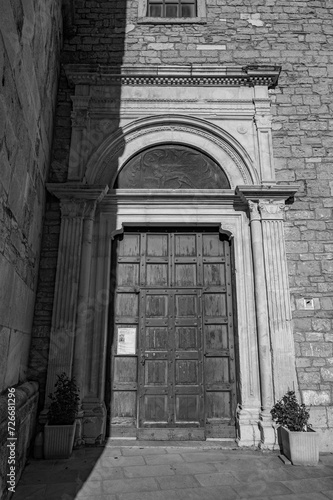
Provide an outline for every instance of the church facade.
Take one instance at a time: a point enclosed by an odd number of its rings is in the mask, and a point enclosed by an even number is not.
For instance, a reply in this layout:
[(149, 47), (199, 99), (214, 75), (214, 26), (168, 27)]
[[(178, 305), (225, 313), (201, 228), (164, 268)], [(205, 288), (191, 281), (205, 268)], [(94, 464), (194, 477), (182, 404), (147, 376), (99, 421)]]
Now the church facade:
[(332, 188), (332, 7), (326, 2), (232, 2), (205, 0), (139, 0), (128, 2), (65, 2), (63, 6), (63, 44), (50, 161), (41, 185), (45, 186), (45, 213), (38, 274), (32, 286), (36, 298), (28, 336), (30, 340), (28, 369), (2, 387), (26, 387), (27, 403), (33, 405), (39, 429), (47, 420), (48, 395), (53, 389), (57, 374), (64, 372), (75, 377), (80, 389), (81, 405), (76, 434), (76, 444), (101, 444), (109, 437), (157, 440), (236, 440), (240, 446), (278, 447), (269, 409), (289, 390), (295, 390), (301, 400), (310, 407), (311, 422), (320, 435), (320, 450), (332, 451), (332, 384), (333, 380), (332, 285), (333, 267)]

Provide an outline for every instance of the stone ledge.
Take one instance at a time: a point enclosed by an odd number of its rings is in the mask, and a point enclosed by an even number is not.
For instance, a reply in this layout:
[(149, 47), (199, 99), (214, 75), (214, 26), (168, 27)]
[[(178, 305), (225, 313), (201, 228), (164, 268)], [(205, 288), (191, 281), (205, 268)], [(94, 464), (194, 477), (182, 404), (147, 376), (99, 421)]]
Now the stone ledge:
[(184, 18), (173, 18), (153, 17), (142, 17), (137, 20), (138, 24), (151, 24), (155, 25), (162, 24), (164, 25), (169, 24), (207, 24), (207, 19), (205, 18), (200, 17)]

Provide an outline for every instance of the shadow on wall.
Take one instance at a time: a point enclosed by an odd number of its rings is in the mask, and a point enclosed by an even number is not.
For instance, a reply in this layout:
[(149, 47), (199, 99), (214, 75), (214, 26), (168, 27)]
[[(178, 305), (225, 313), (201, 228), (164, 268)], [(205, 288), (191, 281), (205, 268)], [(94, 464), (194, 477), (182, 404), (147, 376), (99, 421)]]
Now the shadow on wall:
[[(103, 120), (90, 114), (89, 101), (90, 86), (84, 85), (74, 85), (67, 77), (66, 68), (70, 65), (111, 65), (116, 73), (120, 72), (123, 60), (127, 2), (123, 1), (116, 2), (102, 1), (97, 3), (88, 1), (72, 2), (68, 0), (64, 3), (64, 41), (61, 59), (62, 66), (58, 93), (52, 153), (52, 159), (48, 181), (54, 184), (72, 181), (70, 171), (81, 171), (81, 178), (74, 181), (84, 184), (84, 171), (87, 160), (105, 139), (106, 136), (114, 132), (122, 133), (119, 127), (120, 85), (110, 88), (114, 105), (112, 112), (112, 120)], [(29, 379), (38, 381), (40, 385), (39, 412), (43, 409), (47, 398), (46, 389), (47, 370), (50, 359), (50, 337), (55, 290), (57, 265), (62, 266), (63, 256), (59, 247), (59, 240), (61, 221), (60, 201), (48, 191), (47, 196), (36, 304), (34, 313), (33, 336), (30, 354), (29, 371)], [(76, 324), (80, 314), (84, 314), (88, 322), (93, 322), (95, 307), (106, 307), (103, 292), (90, 311), (87, 303), (84, 312), (80, 306), (74, 320), (64, 320), (52, 345), (52, 357), (61, 358), (61, 353), (66, 353), (78, 333)], [(77, 304), (79, 283), (76, 283), (69, 296), (70, 308), (75, 308)], [(122, 155), (123, 150), (119, 149), (118, 158)], [(86, 105), (82, 105), (81, 95)]]

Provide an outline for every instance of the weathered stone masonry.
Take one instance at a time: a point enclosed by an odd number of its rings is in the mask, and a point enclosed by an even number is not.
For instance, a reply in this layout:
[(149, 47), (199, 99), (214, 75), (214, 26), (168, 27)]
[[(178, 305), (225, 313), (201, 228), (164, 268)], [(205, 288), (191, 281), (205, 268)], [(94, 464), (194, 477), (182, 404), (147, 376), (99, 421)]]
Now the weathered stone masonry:
[(45, 199), (45, 183), (48, 173), (53, 127), (53, 121), (58, 81), (62, 23), (60, 1), (50, 0), (44, 2), (17, 1), (1, 3), (0, 26), (0, 353), (0, 411), (0, 445), (2, 452), (0, 463), (0, 497), (7, 486), (7, 455), (6, 440), (8, 436), (7, 423), (7, 387), (16, 387), (16, 426), (17, 430), (16, 455), (16, 476), (18, 480), (23, 469), (36, 422), (38, 397), (38, 383), (27, 381), (28, 361), (39, 264), (39, 258)]
[[(71, 37), (66, 40), (62, 58), (63, 63), (84, 63), (144, 65), (148, 68), (152, 65), (206, 64), (237, 65), (280, 65), (282, 69), (277, 88), (270, 91), (273, 117), (272, 130), (276, 174), (279, 182), (299, 184), (299, 188), (293, 204), (288, 207), (285, 225), (293, 317), (293, 323), (299, 383), (305, 403), (313, 405), (311, 413), (315, 427), (323, 430), (322, 449), (331, 447), (328, 428), (332, 428), (333, 380), (332, 324), (333, 294), (333, 238), (332, 213), (333, 171), (332, 167), (333, 137), (332, 105), (333, 53), (332, 4), (328, 1), (293, 1), (269, 2), (262, 0), (248, 2), (240, 1), (207, 0), (207, 17), (196, 23), (160, 23), (138, 18), (138, 1), (127, 2), (125, 13), (124, 2), (76, 2), (75, 19)], [(36, 335), (32, 358), (47, 350), (51, 316), (52, 284), (54, 277), (43, 258), (55, 258), (57, 250), (57, 222), (60, 214), (56, 200), (51, 200), (46, 217), (45, 233), (46, 237), (41, 265), (40, 281), (45, 290), (42, 301), (37, 301), (34, 330)], [(59, 92), (52, 166), (50, 182), (64, 182), (67, 176), (70, 133), (71, 96), (73, 92), (63, 74)], [(87, 156), (100, 144), (98, 136), (95, 143), (87, 143)], [(37, 377), (45, 384), (45, 371)]]

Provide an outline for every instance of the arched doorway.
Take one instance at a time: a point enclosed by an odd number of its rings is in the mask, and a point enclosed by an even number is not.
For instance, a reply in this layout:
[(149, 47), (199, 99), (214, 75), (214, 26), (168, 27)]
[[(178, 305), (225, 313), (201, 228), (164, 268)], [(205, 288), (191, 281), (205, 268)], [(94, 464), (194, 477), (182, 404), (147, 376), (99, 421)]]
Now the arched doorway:
[[(111, 319), (110, 330), (112, 331), (110, 385), (111, 390), (109, 432), (111, 437), (137, 437), (143, 439), (176, 439), (235, 438), (236, 386), (234, 323), (232, 300), (231, 245), (227, 236), (220, 233), (218, 226), (212, 227), (171, 226), (165, 223), (158, 226), (125, 227), (123, 233), (115, 238), (113, 252)], [(160, 144), (139, 152), (126, 163), (119, 173), (114, 186), (118, 189), (230, 189), (228, 178), (219, 165), (207, 155), (194, 148), (178, 144)]]
[(231, 244), (227, 237), (219, 232), (218, 227), (163, 227), (126, 228), (114, 241), (114, 258), (112, 314), (110, 329), (112, 341), (110, 425), (109, 430), (111, 436), (138, 437), (142, 439), (178, 439), (235, 438), (236, 382), (234, 327), (234, 317), (232, 301)]
[[(237, 414), (239, 444), (246, 446), (256, 445), (261, 441), (267, 447), (274, 447), (275, 440), (269, 409), (274, 396), (280, 395), (295, 378), (293, 347), (290, 323), (290, 307), (283, 230), (283, 211), (285, 200), (295, 192), (295, 186), (276, 185), (274, 171), (271, 138), (271, 118), (268, 88), (277, 73), (271, 68), (258, 69), (258, 73), (242, 68), (232, 70), (232, 80), (228, 71), (218, 69), (219, 77), (213, 79), (185, 73), (186, 87), (173, 79), (179, 69), (169, 69), (167, 79), (153, 76), (147, 85), (146, 79), (123, 77), (121, 121), (115, 124), (109, 88), (119, 83), (119, 75), (101, 74), (102, 68), (88, 73), (74, 70), (76, 108), (87, 108), (86, 120), (73, 129), (68, 183), (50, 185), (49, 190), (60, 199), (62, 215), (57, 273), (50, 345), (47, 386), (51, 392), (56, 374), (60, 369), (75, 374), (81, 388), (82, 405), (81, 434), (86, 443), (100, 442), (105, 434), (107, 415), (105, 404), (108, 354), (107, 341), (114, 333), (108, 320), (110, 307), (111, 269), (117, 269), (116, 256), (111, 252), (112, 240), (116, 234), (126, 234), (131, 227), (141, 228), (140, 239), (152, 226), (176, 240), (176, 231), (169, 233), (171, 227), (192, 230), (211, 226), (232, 238), (236, 289), (234, 303), (237, 316), (239, 403)], [(201, 187), (182, 171), (181, 180), (162, 175), (150, 189), (139, 183), (134, 187), (118, 187), (121, 174), (135, 157), (141, 166), (139, 178), (144, 170), (144, 159), (137, 156), (162, 145), (194, 149), (222, 167), (230, 187)], [(56, 348), (59, 338), (65, 336), (68, 348), (61, 356)], [(180, 106), (179, 94), (186, 91), (186, 97)], [(274, 310), (280, 310), (279, 321), (275, 321)], [(83, 142), (83, 128), (90, 141)], [(178, 403), (184, 415), (185, 403)], [(166, 171), (168, 161), (160, 167)], [(212, 173), (215, 167), (209, 164)]]

